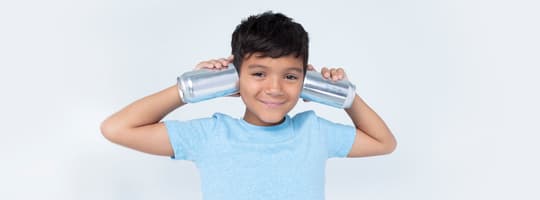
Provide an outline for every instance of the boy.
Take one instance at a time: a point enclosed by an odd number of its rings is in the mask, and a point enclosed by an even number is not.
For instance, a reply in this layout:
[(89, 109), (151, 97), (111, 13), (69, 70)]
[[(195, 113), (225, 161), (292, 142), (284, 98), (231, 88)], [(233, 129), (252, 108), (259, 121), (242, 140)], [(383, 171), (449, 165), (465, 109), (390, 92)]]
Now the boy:
[[(205, 200), (222, 199), (324, 199), (324, 174), (326, 159), (334, 157), (360, 157), (387, 154), (395, 150), (396, 142), (392, 134), (380, 117), (356, 94), (352, 107), (345, 109), (355, 127), (331, 122), (318, 116), (312, 111), (303, 112), (291, 117), (286, 114), (296, 105), (299, 99), (306, 70), (315, 70), (308, 64), (308, 35), (301, 25), (280, 13), (267, 12), (244, 19), (233, 32), (231, 46), (233, 55), (226, 59), (211, 60), (199, 63), (197, 69), (203, 68), (220, 69), (233, 62), (239, 75), (239, 93), (235, 96), (240, 96), (246, 107), (243, 119), (235, 119), (225, 114), (217, 113), (211, 117), (186, 121), (170, 121), (160, 122), (168, 113), (186, 104), (181, 99), (176, 85), (136, 101), (111, 116), (102, 123), (101, 130), (104, 136), (112, 142), (140, 151), (194, 162), (200, 172), (203, 196)], [(344, 70), (340, 68), (322, 68), (321, 73), (327, 79), (338, 80), (346, 78)]]

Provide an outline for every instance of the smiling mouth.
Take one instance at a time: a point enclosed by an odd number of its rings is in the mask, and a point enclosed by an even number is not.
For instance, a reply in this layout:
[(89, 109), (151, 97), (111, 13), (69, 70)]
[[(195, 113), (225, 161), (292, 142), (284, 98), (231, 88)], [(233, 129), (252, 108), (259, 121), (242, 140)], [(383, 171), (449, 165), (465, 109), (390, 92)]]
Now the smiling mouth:
[(264, 101), (260, 100), (260, 102), (261, 102), (267, 106), (272, 108), (279, 107), (283, 105), (284, 105), (285, 102), (276, 102)]

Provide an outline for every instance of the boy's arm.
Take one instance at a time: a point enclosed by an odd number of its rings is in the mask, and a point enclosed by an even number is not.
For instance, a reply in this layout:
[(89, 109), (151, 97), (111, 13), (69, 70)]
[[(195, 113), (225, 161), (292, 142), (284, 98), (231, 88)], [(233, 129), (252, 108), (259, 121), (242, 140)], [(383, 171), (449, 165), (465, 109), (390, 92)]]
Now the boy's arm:
[(351, 107), (345, 110), (353, 122), (356, 128), (356, 136), (352, 147), (347, 157), (361, 157), (388, 154), (395, 150), (397, 143), (393, 135), (382, 119), (358, 96), (357, 94)]
[[(388, 154), (393, 152), (396, 147), (397, 143), (393, 135), (383, 120), (379, 117), (377, 113), (370, 108), (358, 95), (355, 95), (353, 103), (351, 107), (345, 110), (356, 127), (356, 135), (351, 149), (347, 157), (362, 157)], [(346, 77), (344, 70), (340, 68), (334, 69), (322, 68), (321, 73), (323, 77), (334, 80), (340, 80)]]
[(156, 155), (173, 156), (174, 152), (170, 143), (165, 124), (159, 121), (172, 111), (184, 104), (179, 97), (178, 87), (175, 85), (161, 91), (138, 100), (132, 103), (106, 119), (101, 125), (101, 132), (107, 139), (114, 143), (140, 151)]
[[(174, 152), (169, 139), (167, 130), (164, 123), (160, 122), (168, 113), (186, 104), (180, 98), (178, 86), (174, 85), (161, 91), (143, 98), (134, 102), (106, 119), (101, 125), (101, 132), (110, 141), (120, 145), (140, 151), (156, 155), (173, 156)], [(233, 59), (233, 55), (226, 58), (215, 59), (201, 62), (196, 65), (195, 69), (214, 69), (218, 70), (222, 68), (226, 68)]]

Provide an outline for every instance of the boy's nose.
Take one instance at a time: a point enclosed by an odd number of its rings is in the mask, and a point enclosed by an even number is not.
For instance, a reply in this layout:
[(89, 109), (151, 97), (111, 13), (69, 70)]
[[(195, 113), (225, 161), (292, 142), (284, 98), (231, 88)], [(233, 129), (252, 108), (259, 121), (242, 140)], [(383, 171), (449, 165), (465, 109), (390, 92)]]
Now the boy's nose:
[(268, 80), (266, 90), (265, 92), (269, 95), (275, 96), (278, 95), (282, 95), (283, 93), (281, 85), (281, 80), (278, 78), (272, 78)]

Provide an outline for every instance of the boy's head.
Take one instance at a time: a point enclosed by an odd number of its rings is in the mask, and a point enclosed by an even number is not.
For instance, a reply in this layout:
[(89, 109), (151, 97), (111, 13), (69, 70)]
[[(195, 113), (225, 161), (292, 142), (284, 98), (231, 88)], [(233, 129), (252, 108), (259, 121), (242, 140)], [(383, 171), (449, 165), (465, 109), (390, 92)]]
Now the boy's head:
[(234, 58), (233, 62), (237, 69), (239, 76), (239, 93), (246, 107), (243, 120), (255, 125), (268, 126), (277, 124), (283, 121), (285, 115), (296, 105), (302, 90), (303, 82), (307, 68), (308, 50), (308, 35), (301, 25), (282, 14), (266, 12), (258, 15), (251, 16), (238, 25), (233, 33), (231, 45)]
[(260, 54), (257, 56), (276, 58), (291, 55), (302, 60), (303, 64), (304, 75), (307, 68), (308, 58), (309, 41), (308, 34), (301, 25), (295, 22), (290, 18), (280, 13), (274, 13), (269, 11), (256, 15), (250, 16), (239, 24), (234, 31), (232, 35), (231, 45), (232, 55), (234, 55), (233, 63), (239, 73), (244, 60), (250, 57), (255, 53)]

